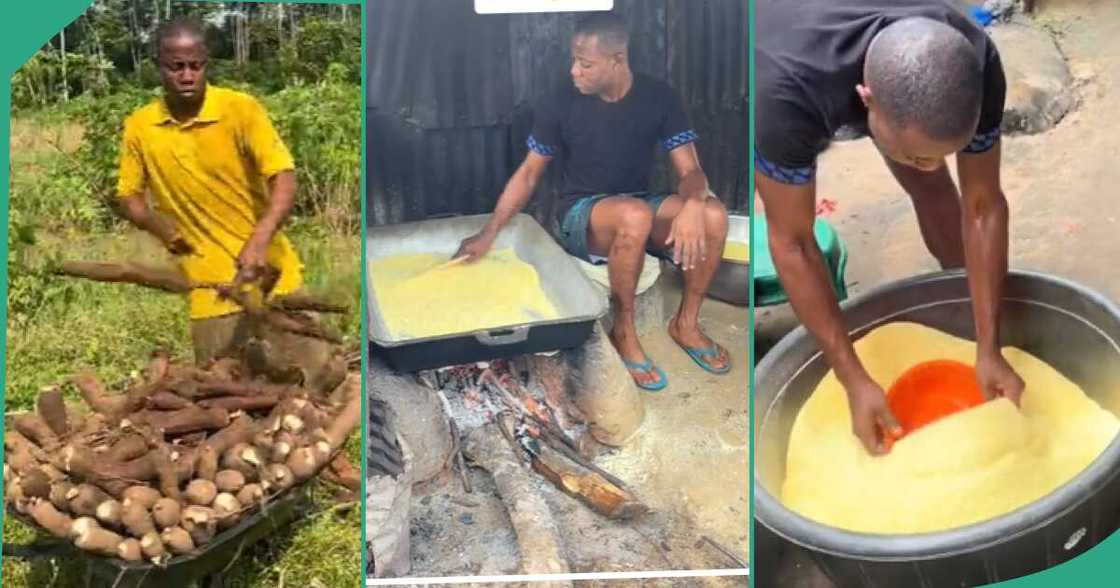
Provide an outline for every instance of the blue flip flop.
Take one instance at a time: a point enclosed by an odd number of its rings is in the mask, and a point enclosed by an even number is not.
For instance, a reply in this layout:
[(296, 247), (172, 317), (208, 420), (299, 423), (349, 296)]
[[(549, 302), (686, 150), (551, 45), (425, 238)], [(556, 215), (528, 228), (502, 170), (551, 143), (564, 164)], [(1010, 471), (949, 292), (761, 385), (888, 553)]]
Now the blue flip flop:
[(713, 342), (713, 345), (705, 348), (701, 347), (691, 347), (678, 344), (693, 360), (698, 365), (704, 370), (714, 374), (720, 375), (728, 373), (731, 368), (730, 360), (723, 368), (719, 369), (714, 368), (703, 359), (708, 357), (715, 358), (719, 356), (720, 350), (719, 345)]
[[(634, 383), (639, 387), (645, 390), (653, 392), (659, 391), (665, 388), (667, 384), (667, 376), (661, 368), (653, 365), (652, 361), (647, 359), (645, 362), (631, 362), (623, 359), (623, 362), (628, 371), (648, 373), (652, 370), (656, 372), (658, 376), (657, 380), (648, 384), (643, 384), (634, 379)], [(633, 373), (631, 375), (633, 379)]]

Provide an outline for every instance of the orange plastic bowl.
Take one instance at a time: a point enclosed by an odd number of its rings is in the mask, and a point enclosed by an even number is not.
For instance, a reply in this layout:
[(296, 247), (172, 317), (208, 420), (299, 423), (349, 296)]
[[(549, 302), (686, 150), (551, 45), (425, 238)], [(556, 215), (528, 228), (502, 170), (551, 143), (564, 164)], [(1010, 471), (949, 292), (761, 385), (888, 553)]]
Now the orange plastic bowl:
[(903, 429), (903, 435), (951, 414), (979, 405), (985, 400), (978, 383), (975, 370), (972, 366), (958, 361), (941, 359), (924, 362), (912, 366), (897, 379), (886, 393), (889, 408)]

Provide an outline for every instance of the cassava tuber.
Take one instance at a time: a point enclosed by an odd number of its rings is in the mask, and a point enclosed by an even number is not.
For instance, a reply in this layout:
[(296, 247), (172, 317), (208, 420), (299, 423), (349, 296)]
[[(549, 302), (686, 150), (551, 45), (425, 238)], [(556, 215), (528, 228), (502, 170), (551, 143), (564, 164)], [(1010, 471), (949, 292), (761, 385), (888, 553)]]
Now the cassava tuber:
[(124, 538), (113, 532), (100, 527), (89, 519), (93, 523), (83, 526), (74, 542), (77, 547), (101, 555), (112, 557), (120, 557), (118, 549)]
[(189, 553), (193, 551), (195, 547), (194, 543), (189, 533), (181, 527), (177, 526), (173, 526), (166, 529), (161, 533), (160, 537), (165, 547), (174, 554), (180, 555)]
[(58, 444), (58, 437), (51, 429), (44, 420), (37, 415), (28, 413), (13, 416), (12, 423), (16, 430), (27, 438), (33, 441), (37, 446), (47, 450), (50, 450)]
[(147, 424), (156, 430), (168, 435), (173, 435), (202, 430), (214, 430), (224, 428), (230, 423), (229, 412), (221, 408), (204, 408), (193, 405), (184, 409), (173, 411), (147, 411), (141, 414), (139, 420)]
[(207, 507), (189, 506), (183, 509), (180, 526), (187, 530), (193, 542), (196, 546), (208, 544), (215, 534), (217, 529), (217, 519), (215, 511)]
[(222, 467), (225, 469), (231, 469), (240, 472), (246, 479), (255, 480), (257, 477), (257, 468), (264, 463), (257, 449), (245, 442), (241, 442), (228, 449), (222, 457)]
[(213, 506), (218, 522), (219, 529), (226, 529), (235, 525), (240, 519), (241, 504), (233, 494), (223, 492), (216, 497)]
[(121, 520), (121, 514), (122, 506), (120, 502), (112, 499), (103, 502), (97, 506), (95, 513), (96, 518), (102, 523), (107, 526), (114, 527), (120, 526)]
[(143, 436), (136, 434), (131, 434), (114, 443), (104, 456), (105, 459), (113, 462), (125, 462), (145, 455), (148, 451), (147, 443)]
[(98, 488), (90, 484), (84, 483), (72, 489), (68, 497), (69, 509), (72, 513), (85, 517), (92, 517), (96, 516), (97, 507), (104, 502), (111, 500), (110, 496)]
[(30, 440), (18, 431), (9, 430), (4, 433), (5, 447), (5, 461), (19, 474), (37, 466), (48, 459), (46, 454)]
[(197, 476), (202, 479), (213, 479), (216, 477), (219, 465), (219, 457), (215, 448), (209, 445), (204, 445), (198, 450), (197, 472)]
[(241, 489), (246, 483), (245, 476), (236, 470), (223, 470), (218, 472), (215, 477), (215, 481), (216, 487), (219, 491), (229, 493), (235, 493)]
[(90, 372), (84, 371), (76, 375), (72, 380), (89, 407), (96, 412), (107, 417), (113, 425), (119, 420), (123, 413), (126, 400), (123, 396), (107, 394), (99, 380)]
[(210, 480), (202, 479), (191, 480), (184, 493), (184, 497), (190, 504), (202, 506), (208, 506), (212, 503), (218, 492), (216, 484)]
[(291, 470), (286, 466), (282, 464), (271, 464), (265, 468), (264, 480), (268, 483), (270, 488), (276, 488), (278, 492), (285, 490), (294, 485), (296, 481)]
[(62, 392), (56, 388), (50, 388), (40, 392), (37, 401), (37, 410), (41, 418), (57, 438), (69, 432), (70, 427)]
[(263, 491), (260, 485), (255, 483), (247, 484), (237, 493), (236, 497), (239, 503), (247, 507), (261, 503), (263, 499)]
[(128, 503), (128, 502), (135, 503), (146, 509), (150, 509), (162, 496), (160, 492), (151, 487), (138, 485), (127, 488), (122, 494), (123, 502)]
[(20, 483), (22, 494), (27, 497), (44, 498), (49, 498), (52, 481), (42, 467), (31, 469), (21, 476)]
[(118, 546), (118, 551), (117, 555), (122, 559), (126, 561), (137, 561), (141, 560), (143, 554), (140, 541), (134, 538), (125, 538)]
[(54, 507), (49, 501), (41, 499), (32, 499), (27, 508), (28, 513), (38, 524), (55, 536), (61, 538), (70, 538), (74, 521), (68, 516)]
[(162, 529), (173, 527), (179, 525), (181, 509), (178, 501), (168, 498), (158, 499), (152, 508), (152, 516), (157, 525)]
[(63, 510), (69, 510), (69, 498), (70, 492), (74, 489), (74, 485), (68, 481), (60, 481), (53, 484), (50, 489), (49, 498), (50, 502), (55, 508)]
[(184, 398), (173, 393), (165, 391), (154, 393), (148, 400), (149, 406), (161, 410), (179, 410), (187, 408), (191, 406), (191, 402)]
[(154, 533), (156, 529), (151, 515), (148, 509), (139, 503), (126, 500), (122, 506), (120, 518), (125, 528), (133, 537), (143, 537), (150, 533)]
[(166, 553), (160, 534), (153, 531), (146, 534), (142, 537), (140, 543), (143, 554), (151, 560), (160, 560)]

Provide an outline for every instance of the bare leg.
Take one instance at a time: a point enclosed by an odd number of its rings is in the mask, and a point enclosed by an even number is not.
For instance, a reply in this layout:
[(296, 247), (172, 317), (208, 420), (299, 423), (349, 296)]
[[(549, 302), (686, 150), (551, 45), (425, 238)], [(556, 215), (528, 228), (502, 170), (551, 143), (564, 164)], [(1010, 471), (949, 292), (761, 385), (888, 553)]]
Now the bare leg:
[[(606, 198), (596, 203), (592, 210), (588, 230), (588, 248), (592, 254), (607, 257), (608, 272), (614, 321), (610, 335), (612, 342), (624, 360), (631, 362), (646, 362), (647, 358), (639, 342), (635, 325), (635, 302), (637, 283), (643, 266), (646, 244), (653, 222), (653, 215), (648, 205), (640, 199), (619, 196)], [(649, 384), (657, 381), (658, 377), (655, 371), (643, 373), (634, 372), (635, 379), (641, 384)]]
[[(690, 347), (709, 347), (714, 344), (699, 328), (699, 312), (713, 277), (720, 263), (728, 229), (727, 211), (718, 199), (710, 198), (704, 202), (706, 256), (694, 269), (684, 272), (684, 290), (678, 312), (669, 324), (669, 333), (678, 343)], [(674, 194), (664, 201), (657, 212), (650, 238), (650, 245), (663, 250), (674, 220), (684, 204), (684, 199)], [(719, 356), (707, 360), (714, 369), (722, 369), (731, 361), (722, 348)], [(742, 284), (746, 289), (749, 284)]]
[(928, 172), (902, 165), (885, 158), (890, 170), (910, 197), (914, 207), (923, 239), (930, 253), (936, 258), (943, 269), (963, 268), (965, 263), (961, 220), (960, 194), (945, 165), (934, 171)]

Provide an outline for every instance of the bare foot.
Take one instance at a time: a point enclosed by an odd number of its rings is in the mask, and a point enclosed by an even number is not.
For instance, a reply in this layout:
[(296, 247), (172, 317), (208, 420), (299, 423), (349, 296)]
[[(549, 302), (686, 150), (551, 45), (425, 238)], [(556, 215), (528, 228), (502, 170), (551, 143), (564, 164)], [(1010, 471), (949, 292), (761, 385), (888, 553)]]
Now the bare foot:
[(609, 338), (623, 360), (633, 363), (643, 363), (650, 362), (651, 370), (641, 371), (628, 368), (632, 376), (639, 385), (651, 385), (657, 382), (660, 377), (642, 348), (636, 333), (632, 329), (628, 330), (612, 328)]
[(713, 341), (700, 330), (698, 323), (688, 325), (681, 321), (679, 315), (671, 319), (668, 328), (669, 336), (680, 345), (692, 348), (710, 348), (715, 347), (718, 355), (705, 357), (705, 362), (716, 371), (726, 369), (730, 362), (730, 358), (726, 349)]

